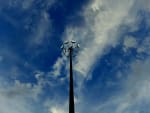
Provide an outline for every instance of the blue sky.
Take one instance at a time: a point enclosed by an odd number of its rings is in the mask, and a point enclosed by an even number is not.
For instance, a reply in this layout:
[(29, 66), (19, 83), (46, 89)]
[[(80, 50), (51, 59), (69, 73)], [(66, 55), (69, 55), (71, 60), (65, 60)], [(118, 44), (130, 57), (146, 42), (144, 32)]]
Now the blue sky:
[(68, 62), (68, 58), (62, 54), (60, 47), (65, 40), (76, 40), (81, 46), (73, 59), (74, 68), (75, 102), (75, 109), (76, 113), (109, 113), (113, 111), (113, 113), (149, 113), (150, 109), (150, 59), (150, 0), (73, 0), (12, 0), (0, 0), (0, 113), (68, 113), (68, 76), (69, 78), (68, 71), (69, 67)]

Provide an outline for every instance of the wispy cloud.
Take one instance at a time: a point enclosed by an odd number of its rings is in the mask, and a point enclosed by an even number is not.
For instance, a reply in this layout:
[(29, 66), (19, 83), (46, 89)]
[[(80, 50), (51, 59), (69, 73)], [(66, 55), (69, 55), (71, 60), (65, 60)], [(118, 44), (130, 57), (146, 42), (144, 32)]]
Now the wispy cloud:
[[(77, 81), (80, 87), (84, 85), (80, 82), (84, 78), (88, 79), (94, 69), (97, 62), (106, 52), (109, 47), (115, 47), (119, 42), (125, 29), (121, 29), (122, 26), (127, 26), (129, 32), (133, 32), (137, 31), (140, 27), (140, 23), (142, 18), (138, 11), (143, 11), (148, 12), (150, 11), (148, 7), (149, 1), (147, 0), (142, 1), (138, 0), (129, 0), (125, 1), (115, 0), (94, 0), (88, 6), (84, 8), (83, 12), (79, 12), (84, 17), (85, 21), (84, 25), (78, 27), (70, 26), (67, 27), (63, 37), (62, 41), (67, 40), (72, 40), (70, 39), (76, 40), (80, 43), (81, 47), (77, 56), (75, 60), (75, 71), (77, 71), (76, 80), (80, 74), (83, 77), (78, 79)], [(128, 74), (129, 78), (124, 83), (120, 84), (122, 90), (116, 95), (112, 95), (112, 98), (103, 103), (103, 102), (96, 105), (96, 107), (92, 106), (93, 104), (91, 103), (79, 107), (80, 111), (85, 111), (89, 112), (90, 111), (96, 113), (102, 112), (103, 113), (111, 112), (120, 113), (137, 113), (142, 110), (141, 103), (148, 99), (149, 101), (149, 96), (145, 94), (149, 94), (149, 83), (148, 85), (149, 78), (147, 73), (149, 73), (148, 68), (150, 64), (149, 59), (144, 61), (136, 61), (132, 63), (129, 67), (131, 68), (132, 72)], [(128, 36), (124, 37), (124, 44), (123, 46), (129, 49), (134, 48), (140, 51), (144, 50), (145, 53), (148, 53), (149, 46), (144, 46), (150, 41), (143, 41), (143, 44), (139, 46), (136, 37)], [(84, 103), (85, 101), (80, 94), (80, 101)], [(140, 66), (140, 69), (133, 69), (137, 66)], [(87, 105), (91, 106), (89, 109), (86, 107)], [(149, 40), (149, 37), (144, 39)], [(140, 70), (140, 72), (134, 72)], [(59, 61), (56, 61), (56, 65), (57, 63)], [(127, 76), (123, 74), (122, 76)]]
[[(47, 12), (43, 10), (40, 15), (39, 20), (37, 23), (37, 25), (33, 30), (32, 35), (30, 36), (32, 40), (30, 40), (30, 46), (32, 46), (36, 44), (37, 45), (41, 44), (42, 42), (43, 44), (43, 40), (46, 38), (50, 37), (51, 28), (51, 24), (49, 16)], [(28, 26), (31, 27), (33, 26)]]
[[(89, 25), (89, 29), (91, 29), (93, 36), (84, 38), (86, 44), (87, 40), (89, 41), (83, 48), (83, 49), (79, 54), (77, 58), (78, 60), (76, 61), (78, 61), (75, 67), (77, 71), (86, 76), (88, 76), (88, 73), (93, 70), (94, 66), (94, 65), (99, 58), (105, 53), (104, 50), (106, 47), (110, 46), (114, 47), (117, 42), (119, 37), (120, 37), (120, 33), (119, 28), (122, 23), (123, 19), (127, 17), (130, 10), (134, 2), (132, 1), (123, 1), (125, 2), (119, 1), (94, 1), (93, 4), (92, 4), (85, 10), (84, 15), (86, 19), (87, 24)], [(90, 18), (93, 17), (94, 15), (94, 18)], [(77, 38), (75, 37), (74, 37), (75, 39)]]
[[(2, 18), (8, 22), (10, 24), (16, 29), (20, 29), (21, 27), (22, 31), (26, 31), (30, 32), (28, 35), (29, 40), (29, 44), (30, 46), (37, 45), (41, 44), (45, 38), (46, 38), (50, 37), (51, 31), (51, 20), (47, 11), (48, 7), (49, 9), (55, 1), (56, 0), (47, 0), (43, 1), (39, 0), (22, 0), (24, 1), (16, 0), (8, 0), (6, 1), (0, 1), (0, 10), (1, 18)], [(21, 15), (21, 17), (19, 21), (15, 18), (17, 17), (11, 16), (15, 13), (18, 13), (16, 14)], [(9, 14), (9, 10), (17, 10), (17, 11), (12, 13), (12, 15)], [(27, 13), (28, 11), (28, 14), (24, 14)], [(37, 7), (38, 5), (39, 9)], [(25, 15), (27, 16), (24, 16)]]
[[(138, 15), (138, 11), (143, 10), (149, 11), (148, 7), (145, 10), (146, 4), (146, 3), (149, 4), (149, 2), (145, 0), (146, 1), (134, 1), (136, 0), (121, 1), (117, 0), (105, 1), (94, 0), (88, 6), (84, 8), (83, 12), (79, 12), (81, 13), (85, 20), (85, 24), (81, 26), (77, 27), (68, 26), (64, 35), (63, 41), (66, 40), (72, 40), (70, 39), (76, 40), (80, 43), (81, 47), (75, 61), (75, 70), (85, 77), (91, 76), (90, 71), (91, 73), (97, 61), (97, 59), (100, 59), (103, 54), (105, 54), (108, 47), (115, 47), (115, 46), (118, 42), (119, 41), (121, 36), (124, 31), (121, 27), (122, 26), (129, 26), (131, 32), (133, 32), (138, 29), (141, 16), (140, 18)], [(140, 8), (134, 5), (136, 4), (138, 5), (143, 4)]]
[(56, 77), (60, 75), (61, 75), (61, 71), (64, 65), (66, 60), (66, 56), (63, 56), (58, 58), (56, 63), (53, 65), (52, 70), (49, 74), (52, 76)]
[[(95, 104), (88, 102), (89, 98), (79, 89), (84, 86), (84, 80), (92, 77), (92, 72), (95, 66), (100, 59), (107, 51), (111, 47), (115, 47), (119, 42), (120, 38), (124, 29), (121, 29), (122, 26), (128, 26), (131, 33), (139, 29), (139, 22), (141, 21), (141, 17), (139, 16), (138, 11), (142, 10), (150, 12), (150, 2), (147, 0), (107, 0), (93, 0), (86, 6), (83, 9), (80, 13), (83, 16), (85, 23), (79, 26), (72, 26), (70, 25), (66, 27), (64, 34), (61, 41), (73, 39), (80, 43), (81, 47), (79, 51), (74, 59), (74, 68), (77, 75), (75, 78), (78, 85), (74, 90), (78, 90), (78, 95), (80, 92), (80, 97), (76, 96), (78, 102), (76, 103), (77, 107), (77, 112), (85, 111), (95, 113), (104, 113), (111, 112), (112, 110), (116, 113), (138, 113), (138, 111), (143, 110), (140, 106), (142, 102), (147, 104), (150, 99), (149, 93), (150, 89), (149, 80), (150, 82), (149, 71), (150, 63), (149, 59), (144, 61), (136, 60), (129, 65), (131, 72), (127, 75), (122, 74), (121, 77), (119, 74), (120, 80), (122, 76), (127, 76), (127, 79), (122, 83), (120, 85), (122, 89), (118, 94), (112, 96), (104, 102), (103, 101), (97, 102), (99, 104)], [(5, 84), (0, 77), (0, 113), (8, 113), (11, 109), (11, 113), (33, 113), (33, 108), (37, 106), (28, 106), (31, 104), (28, 104), (31, 100), (36, 101), (40, 94), (46, 93), (44, 91), (45, 86), (51, 87), (61, 83), (62, 82), (53, 83), (56, 81), (49, 81), (49, 77), (60, 78), (57, 76), (61, 76), (62, 70), (67, 73), (65, 65), (67, 57), (63, 56), (57, 59), (50, 71), (50, 73), (44, 72), (39, 71), (35, 73), (35, 78), (37, 83), (23, 83), (15, 78), (14, 84), (9, 83), (9, 87), (5, 87), (1, 84)], [(23, 28), (32, 32), (29, 35), (29, 46), (31, 47), (37, 45), (44, 44), (44, 39), (50, 36), (51, 25), (51, 21), (48, 13), (47, 8), (51, 6), (55, 1), (47, 0), (43, 2), (39, 1), (31, 0), (22, 1), (16, 0), (8, 0), (8, 2), (0, 1), (2, 7), (0, 7), (0, 12), (3, 18), (5, 18), (12, 26), (17, 27), (18, 25), (16, 20), (12, 16), (12, 18), (6, 13), (2, 13), (2, 10), (7, 7), (8, 8), (12, 8), (16, 7), (22, 12), (32, 9), (31, 11), (31, 15), (27, 16), (23, 22)], [(135, 48), (139, 54), (141, 53), (145, 53), (149, 55), (150, 48), (149, 44), (150, 40), (149, 36), (146, 37), (140, 45), (138, 45), (138, 42), (135, 37), (129, 35), (124, 37), (124, 45), (123, 45), (126, 49)], [(47, 101), (43, 100), (45, 105), (45, 109), (50, 113), (66, 113), (68, 104), (68, 102), (61, 102), (61, 106), (59, 102), (65, 100), (56, 97), (59, 95), (56, 95)], [(0, 56), (0, 63), (4, 61), (6, 56), (11, 56), (12, 60), (23, 63), (24, 64), (26, 62), (19, 60), (22, 59), (13, 54), (7, 53), (6, 49), (4, 49), (4, 55)], [(43, 3), (39, 13), (36, 8), (32, 8), (36, 2)], [(36, 21), (32, 20), (32, 14), (37, 16)], [(14, 67), (12, 72), (14, 76), (17, 69)], [(114, 82), (108, 81), (108, 84), (111, 86)], [(32, 22), (35, 22), (35, 26), (32, 26)], [(147, 18), (147, 23), (150, 23), (148, 20)], [(31, 65), (32, 69), (34, 67)], [(83, 100), (86, 98), (87, 100)]]
[(85, 20), (85, 24), (83, 26), (77, 27), (70, 27), (70, 26), (66, 28), (66, 32), (64, 36), (63, 40), (68, 40), (72, 39), (76, 40), (80, 43), (81, 47), (81, 50), (79, 50), (79, 53), (76, 58), (75, 69), (78, 72), (82, 75), (86, 77), (88, 76), (93, 69), (96, 62), (105, 52), (104, 50), (109, 46), (115, 46), (120, 36), (121, 31), (119, 31), (120, 24), (121, 26), (123, 21), (123, 20), (128, 17), (129, 12), (133, 6), (134, 0), (126, 1), (118, 1), (120, 0), (114, 1), (100, 1), (96, 0), (91, 2), (88, 6), (84, 8), (82, 14)]
[(9, 113), (11, 110), (11, 113), (20, 113), (20, 112), (24, 113), (28, 112), (29, 113), (34, 113), (32, 111), (32, 107), (31, 109), (29, 104), (30, 103), (28, 103), (23, 100), (18, 98), (14, 98), (10, 99), (4, 96), (5, 95), (0, 95), (0, 101), (1, 99), (0, 108), (0, 112), (3, 113)]
[(149, 82), (150, 78), (148, 72), (149, 74), (149, 70), (148, 68), (150, 64), (150, 60), (148, 59), (143, 62), (138, 60), (132, 63), (131, 66), (132, 71), (125, 76), (128, 76), (128, 78), (124, 83), (124, 85), (122, 86), (124, 90), (120, 92), (120, 93), (115, 96), (114, 96), (103, 104), (98, 105), (96, 109), (97, 109), (97, 112), (95, 111), (97, 113), (101, 111), (103, 113), (109, 112), (113, 110), (116, 113), (136, 113), (140, 111), (144, 111), (146, 112), (150, 110), (148, 108), (146, 109), (142, 107), (142, 103), (144, 107), (146, 104), (150, 105), (149, 100), (150, 100), (149, 91), (150, 86)]
[(20, 113), (20, 112), (24, 113), (28, 112), (29, 113), (33, 113), (32, 109), (33, 110), (34, 109), (33, 106), (31, 107), (30, 103), (27, 99), (26, 97), (27, 95), (26, 96), (27, 92), (29, 95), (30, 91), (28, 90), (30, 87), (29, 83), (28, 85), (23, 85), (22, 83), (22, 85), (18, 82), (16, 80), (16, 83), (13, 87), (9, 82), (8, 84), (4, 78), (3, 81), (0, 77), (1, 84), (0, 82), (0, 101), (1, 99), (0, 106), (0, 112), (3, 113), (7, 113), (11, 111), (13, 113)]

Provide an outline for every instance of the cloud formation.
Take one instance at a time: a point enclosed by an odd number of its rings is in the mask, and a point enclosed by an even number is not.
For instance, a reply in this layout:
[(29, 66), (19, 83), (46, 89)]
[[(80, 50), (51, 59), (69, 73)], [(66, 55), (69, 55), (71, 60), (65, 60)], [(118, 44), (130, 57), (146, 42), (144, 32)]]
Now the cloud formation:
[(103, 1), (101, 1), (96, 0), (91, 2), (88, 6), (84, 8), (83, 12), (81, 13), (83, 16), (85, 20), (85, 24), (81, 27), (68, 27), (64, 36), (65, 38), (62, 40), (72, 40), (70, 39), (76, 40), (80, 43), (81, 47), (81, 50), (79, 50), (79, 53), (76, 58), (75, 70), (81, 74), (82, 75), (87, 77), (89, 74), (93, 69), (97, 59), (99, 59), (105, 52), (104, 53), (105, 48), (110, 47), (108, 46), (114, 47), (118, 41), (120, 34), (119, 28), (122, 24), (123, 20), (126, 18), (128, 18), (128, 14), (131, 9), (134, 2), (133, 0), (127, 1)]
[[(137, 39), (141, 37), (132, 36), (133, 31), (139, 33), (140, 25), (142, 21), (141, 11), (144, 11), (145, 13), (150, 12), (150, 2), (147, 0), (92, 0), (88, 5), (83, 7), (81, 11), (77, 13), (82, 16), (84, 21), (81, 25), (67, 25), (67, 26), (62, 37), (62, 41), (73, 39), (80, 43), (81, 47), (78, 51), (76, 57), (74, 57), (75, 81), (76, 79), (75, 87), (75, 91), (76, 109), (78, 113), (84, 112), (89, 113), (107, 113), (113, 111), (116, 113), (136, 113), (143, 112), (147, 113), (148, 108), (144, 110), (143, 106), (148, 106), (150, 99), (149, 93), (150, 89), (150, 84), (149, 70), (150, 64), (149, 57), (143, 57), (150, 55), (150, 36), (142, 36), (143, 40)], [(11, 75), (13, 75), (13, 83), (9, 83), (7, 87), (4, 88), (4, 81), (8, 81), (0, 78), (0, 113), (8, 113), (11, 109), (11, 113), (32, 113), (34, 112), (41, 113), (36, 105), (40, 103), (40, 107), (44, 108), (43, 112), (48, 113), (66, 113), (68, 107), (68, 100), (66, 103), (66, 94), (61, 93), (69, 90), (65, 82), (61, 82), (66, 80), (62, 76), (68, 70), (67, 57), (63, 56), (59, 56), (53, 66), (49, 68), (51, 72), (38, 71), (38, 69), (31, 65), (25, 64), (25, 62), (11, 50), (6, 51), (5, 47), (4, 49), (0, 49), (0, 66), (6, 58), (6, 56), (16, 63), (20, 62), (28, 67), (32, 67), (33, 75), (34, 83), (22, 82), (18, 80), (14, 76), (20, 76), (23, 72), (23, 76), (28, 74), (22, 71), (17, 67), (10, 66), (12, 69)], [(47, 10), (56, 1), (50, 0), (43, 1), (41, 0), (25, 0), (21, 1), (17, 0), (9, 0), (7, 1), (0, 1), (0, 13), (3, 18), (15, 28), (21, 28), (17, 26), (23, 25), (23, 30), (30, 32), (27, 38), (28, 44), (26, 45), (29, 49), (38, 45), (45, 46), (45, 39), (50, 37), (50, 31), (52, 26), (51, 19)], [(132, 62), (129, 62), (129, 68), (126, 73), (120, 73), (119, 79), (124, 79), (122, 83), (114, 81), (106, 81), (110, 88), (117, 83), (122, 89), (115, 94), (110, 93), (109, 98), (104, 101), (97, 98), (96, 102), (89, 100), (92, 99), (86, 95), (84, 91), (85, 85), (84, 83), (88, 80), (92, 79), (95, 67), (104, 55), (108, 53), (110, 48), (114, 48), (120, 44), (126, 51), (134, 48), (137, 53)], [(21, 25), (16, 21), (15, 17), (11, 16), (6, 12), (3, 12), (6, 7), (9, 9), (18, 9), (17, 14), (29, 12), (29, 15), (23, 19), (20, 19)], [(7, 75), (10, 76), (10, 71), (0, 69), (0, 74), (3, 76)], [(150, 25), (149, 16), (144, 15), (147, 27)], [(100, 91), (100, 93), (103, 91), (96, 87), (101, 84), (96, 84), (92, 92)], [(30, 106), (31, 100), (37, 104)], [(38, 11), (35, 4), (40, 4)], [(42, 51), (37, 49), (37, 53)], [(141, 56), (145, 60), (140, 60)], [(59, 85), (65, 85), (60, 88)], [(60, 89), (56, 88), (57, 85)], [(127, 51), (125, 55), (128, 55)]]
[(143, 112), (148, 113), (149, 109), (150, 108), (146, 108), (146, 109), (142, 106), (146, 106), (145, 107), (150, 104), (149, 102), (150, 102), (149, 90), (150, 86), (149, 82), (150, 78), (148, 72), (149, 74), (149, 71), (148, 66), (150, 65), (150, 61), (149, 59), (144, 61), (137, 60), (131, 64), (131, 68), (132, 70), (125, 76), (128, 76), (127, 81), (126, 79), (122, 86), (123, 90), (119, 92), (120, 93), (116, 95), (109, 99), (105, 102), (103, 104), (99, 104), (95, 109), (96, 110), (95, 113), (99, 113), (100, 112), (104, 113), (111, 112), (113, 109), (113, 112), (118, 113), (131, 113)]
[[(86, 7), (84, 9), (81, 13), (85, 20), (85, 24), (81, 26), (77, 27), (72, 26), (68, 26), (64, 35), (63, 41), (66, 40), (72, 40), (70, 39), (76, 40), (80, 43), (81, 47), (79, 51), (79, 53), (76, 58), (75, 69), (78, 72), (82, 75), (88, 77), (92, 71), (96, 63), (97, 59), (99, 59), (106, 53), (105, 50), (109, 47), (115, 47), (115, 46), (119, 41), (124, 30), (120, 28), (123, 26), (128, 26), (131, 32), (133, 32), (138, 29), (141, 18), (142, 17), (138, 16), (138, 11), (143, 10), (149, 13), (149, 9), (148, 9), (146, 4), (149, 4), (149, 2), (145, 0), (141, 2), (142, 1), (131, 0), (125, 1), (115, 0), (107, 1), (109, 0), (102, 1), (104, 0), (94, 0)], [(139, 7), (138, 7), (141, 3), (143, 5)], [(124, 44), (127, 44), (127, 40), (126, 43)]]
[[(75, 60), (75, 69), (78, 73), (78, 74), (83, 76), (84, 78), (88, 79), (96, 65), (98, 60), (106, 53), (108, 48), (115, 48), (120, 41), (123, 34), (127, 32), (121, 27), (127, 27), (129, 32), (135, 32), (139, 30), (142, 19), (141, 15), (138, 13), (141, 11), (145, 11), (146, 13), (150, 12), (148, 7), (148, 3), (150, 5), (149, 1), (147, 0), (142, 1), (138, 0), (129, 0), (125, 1), (115, 0), (94, 0), (88, 6), (84, 8), (83, 12), (79, 12), (84, 16), (85, 21), (84, 25), (77, 27), (72, 26), (68, 26), (64, 35), (63, 41), (65, 40), (69, 40), (73, 39), (80, 43), (81, 47), (77, 56)], [(120, 84), (124, 91), (120, 91), (119, 94), (113, 97), (104, 104), (99, 103), (95, 108), (93, 108), (91, 112), (97, 113), (101, 112), (104, 113), (111, 112), (112, 110), (116, 113), (137, 113), (140, 111), (146, 111), (140, 107), (143, 102), (149, 105), (145, 100), (149, 100), (149, 96), (144, 94), (149, 94), (148, 89), (149, 91), (149, 84), (147, 84), (149, 80), (148, 74), (150, 70), (144, 68), (149, 66), (149, 60), (144, 61), (135, 61), (128, 67), (132, 69), (132, 72), (128, 75), (129, 77), (124, 84)], [(139, 51), (149, 54), (147, 44), (149, 41), (144, 42), (140, 45), (138, 40), (135, 39), (138, 37), (134, 37), (127, 35), (124, 39), (124, 47), (129, 49), (133, 48)], [(141, 65), (140, 69), (134, 69), (134, 67)], [(140, 70), (141, 73), (135, 73), (136, 70)], [(143, 40), (150, 40), (148, 38), (143, 37)], [(83, 111), (88, 108), (82, 106)], [(139, 76), (145, 79), (138, 78), (135, 76)], [(86, 101), (81, 99), (81, 103)], [(135, 85), (133, 81), (136, 81), (137, 84)], [(81, 78), (76, 82), (80, 82)], [(83, 85), (82, 82), (78, 84)], [(138, 65), (137, 62), (141, 62)], [(136, 94), (136, 98), (132, 98), (135, 96)], [(93, 104), (87, 104), (90, 106)], [(120, 76), (125, 76), (124, 74)], [(131, 81), (131, 84), (128, 82)], [(146, 78), (148, 81), (146, 82)], [(148, 21), (147, 24), (148, 26)]]

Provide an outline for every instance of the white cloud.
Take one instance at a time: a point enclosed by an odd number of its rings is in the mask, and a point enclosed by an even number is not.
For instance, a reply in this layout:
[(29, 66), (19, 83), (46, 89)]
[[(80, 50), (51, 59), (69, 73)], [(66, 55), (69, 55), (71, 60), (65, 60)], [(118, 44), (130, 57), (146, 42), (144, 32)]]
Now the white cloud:
[[(84, 17), (85, 21), (85, 25), (81, 27), (67, 27), (64, 35), (65, 35), (63, 40), (72, 39), (76, 40), (80, 43), (81, 47), (77, 56), (75, 60), (75, 70), (84, 76), (88, 78), (90, 74), (89, 72), (92, 71), (97, 61), (105, 52), (104, 50), (109, 46), (115, 46), (119, 38), (120, 32), (119, 26), (123, 23), (129, 25), (127, 24), (133, 25), (133, 32), (137, 27), (137, 22), (133, 14), (133, 18), (130, 18), (131, 15), (130, 12), (134, 6), (135, 0), (95, 0), (86, 7), (82, 13)], [(150, 61), (148, 60), (144, 62), (140, 61), (136, 61), (136, 62), (132, 64), (132, 72), (124, 85), (125, 90), (116, 96), (112, 98), (102, 105), (101, 103), (95, 108), (84, 108), (87, 109), (95, 109), (93, 113), (106, 113), (114, 110), (115, 113), (131, 113), (129, 110), (137, 103), (141, 103), (142, 100), (149, 100), (150, 98), (149, 94), (150, 88), (149, 79), (150, 79), (148, 75), (149, 73)], [(22, 98), (33, 98), (38, 96), (42, 91), (43, 86), (49, 82), (42, 78), (43, 73), (39, 72), (35, 76), (38, 82), (37, 85), (33, 85), (19, 82), (20, 81), (15, 81), (15, 85), (7, 89), (0, 89), (0, 113), (8, 113), (11, 109), (11, 113), (32, 113), (30, 107), (27, 107), (27, 102)], [(49, 29), (50, 21), (47, 12), (43, 10), (37, 26), (32, 35), (34, 37), (31, 44), (41, 44)], [(56, 76), (60, 75), (62, 67), (65, 62), (64, 58), (58, 58), (52, 69), (52, 74)], [(49, 104), (49, 113), (66, 113), (66, 107), (54, 106), (50, 106), (53, 104)], [(149, 42), (146, 40), (138, 51), (140, 52), (149, 50)], [(137, 45), (136, 42), (131, 39), (126, 42), (125, 41), (125, 45), (129, 47), (134, 47)], [(24, 3), (23, 8), (26, 9), (30, 8), (32, 5), (32, 1), (29, 3)], [(146, 10), (149, 10), (147, 4), (139, 3), (143, 4), (142, 7), (146, 5)], [(135, 109), (132, 113), (136, 113), (140, 109)], [(77, 78), (79, 83), (82, 78)], [(17, 98), (21, 96), (21, 99)], [(7, 106), (10, 106), (9, 110)], [(10, 98), (7, 97), (14, 97)]]
[[(119, 0), (94, 0), (86, 7), (84, 8), (83, 12), (79, 12), (81, 13), (85, 20), (85, 24), (79, 27), (76, 27), (68, 26), (64, 35), (63, 41), (72, 39), (75, 40), (80, 43), (81, 47), (75, 61), (75, 70), (85, 77), (90, 78), (91, 74), (90, 73), (93, 69), (98, 59), (100, 59), (103, 54), (105, 54), (106, 51), (105, 51), (108, 46), (113, 46), (113, 47), (117, 44), (121, 34), (123, 32), (120, 28), (120, 26), (128, 26), (131, 32), (135, 31), (139, 29), (139, 23), (141, 20), (141, 16), (138, 15), (138, 11), (148, 9), (145, 11), (149, 11), (148, 7), (147, 7), (149, 3), (148, 0), (141, 1), (139, 0), (138, 1), (134, 0), (125, 0), (127, 1)], [(136, 47), (137, 43), (134, 39), (130, 37), (131, 38), (126, 38), (124, 44), (129, 47), (129, 46)]]
[[(38, 71), (36, 71), (35, 74), (35, 76), (37, 80), (37, 84), (31, 83), (22, 83), (21, 81), (17, 80), (14, 81), (9, 83), (8, 80), (4, 79), (0, 75), (0, 112), (3, 113), (9, 113), (11, 110), (11, 113), (32, 113), (36, 112), (39, 113), (37, 106), (32, 103), (38, 104), (38, 103), (42, 97), (43, 96), (39, 95), (45, 93), (43, 89), (47, 83), (47, 85), (51, 85), (50, 81), (44, 79), (45, 73)], [(58, 109), (52, 108), (52, 112), (48, 111), (51, 113), (56, 113), (61, 111), (61, 109)], [(46, 108), (44, 107), (42, 111), (46, 111), (51, 108), (50, 104), (48, 104)], [(56, 102), (56, 98), (52, 100), (54, 101), (52, 102)], [(62, 113), (66, 113), (64, 112), (62, 111)], [(45, 101), (42, 102), (45, 103)], [(43, 104), (40, 105), (43, 106)], [(9, 105), (9, 110), (8, 108)], [(52, 103), (51, 105), (53, 105)]]
[(3, 113), (9, 113), (11, 110), (11, 113), (21, 113), (19, 112), (24, 113), (33, 113), (32, 110), (32, 109), (29, 104), (30, 103), (24, 102), (26, 101), (20, 98), (8, 98), (5, 96), (0, 94), (0, 112)]
[(131, 36), (126, 36), (124, 39), (124, 44), (123, 42), (124, 46), (124, 51), (126, 52), (128, 49), (133, 48), (137, 48), (137, 43), (138, 45), (136, 38)]
[[(35, 98), (37, 94), (37, 92), (34, 92), (34, 87), (33, 89), (32, 84), (28, 83), (22, 83), (18, 80), (16, 80), (15, 79), (14, 84), (8, 84), (7, 82), (7, 87), (4, 86), (3, 88), (1, 85), (0, 90), (1, 95), (4, 95), (9, 98), (21, 97), (26, 98)], [(9, 85), (11, 86), (8, 86)]]
[(127, 90), (133, 91), (135, 94), (134, 93), (134, 98), (138, 97), (136, 98), (138, 99), (142, 99), (146, 98), (146, 100), (150, 100), (150, 94), (149, 96), (150, 91), (149, 93), (150, 89), (149, 91), (150, 87), (150, 81), (149, 72), (150, 60), (148, 59), (149, 60), (142, 61), (138, 60), (131, 64), (132, 72), (132, 73), (128, 75), (130, 75), (126, 84), (127, 86)]
[(48, 109), (48, 113), (68, 113), (68, 101), (65, 101), (63, 102), (59, 100), (58, 99), (56, 94), (53, 98), (49, 98), (45, 101), (44, 106)]
[(49, 74), (54, 76), (55, 77), (59, 76), (60, 74), (61, 76), (61, 71), (63, 66), (64, 66), (66, 60), (66, 56), (61, 57), (63, 58), (60, 57), (58, 58), (56, 63), (53, 65), (52, 70)]
[[(75, 81), (77, 84), (78, 90), (83, 87), (84, 78), (85, 79), (89, 80), (92, 76), (91, 72), (92, 72), (96, 65), (98, 60), (107, 52), (108, 52), (108, 47), (115, 47), (117, 43), (119, 43), (120, 38), (124, 29), (120, 29), (120, 26), (128, 26), (129, 28), (128, 30), (132, 32), (136, 31), (140, 28), (139, 24), (141, 20), (141, 16), (139, 16), (137, 12), (145, 6), (139, 7), (138, 7), (134, 4), (140, 5), (140, 3), (135, 0), (125, 0), (127, 1), (119, 0), (92, 0), (91, 3), (86, 6), (82, 12), (79, 12), (83, 17), (85, 19), (85, 23), (81, 26), (77, 27), (71, 26), (67, 26), (62, 41), (69, 40), (73, 39), (80, 43), (81, 48), (78, 51), (78, 53), (75, 58), (73, 64), (74, 62), (74, 70), (78, 73), (74, 73), (76, 74)], [(53, 67), (53, 72), (57, 75), (61, 73), (62, 65), (64, 65), (66, 61), (63, 61), (63, 58), (58, 58), (58, 59)], [(135, 37), (129, 37), (124, 39), (124, 45), (129, 48), (134, 47), (135, 49), (138, 44), (137, 41), (133, 39)], [(56, 68), (54, 70), (54, 67), (58, 67)], [(143, 50), (138, 50), (140, 51), (144, 50), (142, 49)]]
[(106, 1), (98, 0), (94, 0), (86, 7), (82, 13), (83, 16), (85, 20), (85, 25), (78, 27), (67, 27), (64, 36), (63, 41), (72, 39), (75, 40), (80, 43), (81, 47), (75, 61), (76, 61), (75, 66), (74, 65), (75, 70), (85, 77), (89, 78), (90, 73), (93, 69), (96, 62), (106, 51), (103, 51), (109, 46), (115, 46), (118, 41), (118, 39), (120, 35), (119, 26), (124, 22), (125, 18), (128, 18), (128, 15), (134, 2), (134, 0), (127, 1), (113, 0), (104, 0)]
[[(116, 43), (119, 37), (119, 33), (118, 29), (121, 24), (121, 23), (126, 16), (128, 16), (128, 13), (130, 9), (133, 4), (133, 0), (129, 1), (118, 1), (118, 0), (114, 2), (113, 0), (109, 1), (105, 0), (107, 1), (96, 1), (92, 3), (98, 5), (94, 7), (97, 7), (95, 12), (95, 9), (93, 10), (93, 5), (89, 6), (85, 12), (84, 13), (85, 18), (90, 27), (92, 31), (93, 35), (92, 39), (88, 39), (88, 37), (87, 36), (85, 40), (90, 40), (87, 45), (83, 47), (84, 49), (80, 52), (79, 53), (78, 58), (77, 56), (78, 61), (75, 67), (76, 67), (76, 70), (80, 72), (84, 75), (87, 75), (93, 68), (93, 67), (97, 60), (98, 59), (104, 54), (104, 49), (108, 46), (114, 46)], [(91, 17), (95, 17), (91, 19)], [(77, 38), (75, 37), (74, 37), (75, 39)]]
[(137, 42), (135, 38), (130, 36), (130, 38), (128, 35), (126, 38), (125, 36), (124, 42), (124, 46), (127, 48), (136, 48), (137, 44)]
[(29, 85), (31, 84), (20, 84), (19, 80), (18, 82), (17, 80), (14, 86), (10, 83), (6, 82), (6, 80), (1, 78), (0, 76), (0, 112), (3, 113), (9, 113), (11, 110), (11, 113), (28, 113), (26, 112), (30, 113), (33, 113), (34, 106), (32, 106), (31, 107), (30, 102), (26, 97), (26, 93), (31, 94), (28, 90), (27, 92), (28, 88), (32, 87)]
[(68, 113), (66, 112), (62, 109), (60, 108), (62, 107), (53, 107), (51, 108), (50, 109), (50, 113)]
[[(53, 86), (52, 85), (51, 81), (48, 80), (44, 78), (45, 74), (46, 73), (40, 72), (35, 72), (35, 77), (37, 81), (37, 83), (24, 82), (24, 83), (19, 80), (15, 79), (12, 79), (15, 81), (10, 83), (9, 84), (8, 80), (0, 78), (1, 83), (0, 84), (0, 94), (3, 95), (4, 95), (9, 98), (16, 98), (18, 97), (26, 99), (30, 99), (34, 101), (38, 101), (41, 97), (39, 96), (44, 93), (43, 87), (44, 89), (45, 85)], [(3, 75), (0, 75), (1, 76), (5, 78)]]

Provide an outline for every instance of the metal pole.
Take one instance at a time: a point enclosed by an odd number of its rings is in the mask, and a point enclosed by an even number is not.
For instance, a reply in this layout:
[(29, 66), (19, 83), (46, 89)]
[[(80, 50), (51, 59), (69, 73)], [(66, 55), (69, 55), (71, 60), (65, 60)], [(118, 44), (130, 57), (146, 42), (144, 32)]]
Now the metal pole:
[(73, 77), (72, 64), (72, 51), (73, 51), (72, 47), (68, 50), (70, 50), (70, 56), (69, 54), (70, 58), (70, 85), (69, 98), (69, 113), (75, 113), (74, 106), (74, 92), (73, 81)]
[(69, 87), (70, 85), (69, 90), (69, 113), (75, 113), (74, 100), (74, 93), (73, 78), (73, 73), (72, 58), (73, 51), (75, 48), (79, 48), (80, 47), (78, 43), (76, 41), (70, 40), (72, 41), (65, 41), (63, 45), (61, 46), (61, 50), (62, 49), (64, 54), (67, 56), (69, 55), (70, 59), (70, 76)]

